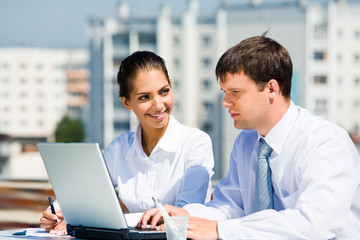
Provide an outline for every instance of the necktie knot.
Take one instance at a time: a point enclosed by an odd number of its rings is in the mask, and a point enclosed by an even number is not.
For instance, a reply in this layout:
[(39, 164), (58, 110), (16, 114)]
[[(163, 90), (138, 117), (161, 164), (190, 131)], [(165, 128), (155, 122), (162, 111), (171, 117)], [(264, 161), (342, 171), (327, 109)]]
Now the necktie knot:
[(266, 142), (262, 137), (259, 142), (259, 145), (258, 158), (265, 159), (263, 158), (267, 159), (270, 155), (272, 151), (272, 149)]

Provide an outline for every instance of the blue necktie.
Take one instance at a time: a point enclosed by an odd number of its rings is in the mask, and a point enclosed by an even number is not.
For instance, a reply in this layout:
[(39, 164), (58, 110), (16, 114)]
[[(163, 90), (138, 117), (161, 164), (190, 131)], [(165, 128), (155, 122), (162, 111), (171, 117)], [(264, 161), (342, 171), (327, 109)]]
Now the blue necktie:
[(272, 151), (272, 149), (266, 142), (262, 137), (259, 142), (258, 161), (258, 166), (256, 175), (255, 196), (255, 203), (254, 212), (260, 211), (266, 209), (273, 209), (273, 191), (271, 179), (271, 171), (269, 165), (269, 161), (268, 159)]

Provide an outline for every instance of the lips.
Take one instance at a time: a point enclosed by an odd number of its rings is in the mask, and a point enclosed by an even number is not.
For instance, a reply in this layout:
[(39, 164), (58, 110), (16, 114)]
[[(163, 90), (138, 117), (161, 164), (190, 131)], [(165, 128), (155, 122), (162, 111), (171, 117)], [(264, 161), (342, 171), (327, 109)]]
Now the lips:
[(156, 114), (149, 114), (150, 117), (157, 120), (164, 118), (164, 117), (166, 113), (166, 111)]
[(240, 114), (236, 113), (229, 112), (229, 113), (233, 119), (234, 118), (236, 117)]

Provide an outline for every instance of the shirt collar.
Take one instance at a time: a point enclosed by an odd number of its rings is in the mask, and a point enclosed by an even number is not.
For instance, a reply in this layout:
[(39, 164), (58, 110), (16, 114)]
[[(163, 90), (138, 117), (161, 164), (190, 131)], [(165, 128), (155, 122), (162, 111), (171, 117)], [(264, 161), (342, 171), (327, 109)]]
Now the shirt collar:
[[(160, 148), (166, 151), (171, 152), (176, 152), (177, 150), (177, 145), (178, 147), (177, 141), (178, 137), (181, 132), (179, 125), (180, 123), (171, 115), (170, 114), (169, 123), (166, 130), (164, 134), (158, 143), (155, 147), (153, 151), (156, 151), (156, 149)], [(134, 133), (134, 141), (132, 145), (129, 149), (126, 160), (129, 160), (135, 153), (139, 156), (143, 157), (147, 157), (144, 152), (142, 146), (141, 138), (142, 134), (142, 127), (140, 123), (139, 123)]]
[[(279, 155), (288, 135), (299, 114), (299, 110), (297, 106), (291, 101), (289, 107), (287, 111), (280, 121), (274, 126), (266, 136), (265, 139), (268, 144), (273, 150), (277, 155)], [(259, 133), (258, 135), (259, 139), (261, 137)]]
[(171, 115), (170, 114), (169, 123), (165, 132), (155, 148), (159, 147), (165, 151), (172, 152), (176, 152), (179, 146), (178, 142), (181, 138), (180, 136), (182, 132), (181, 130), (180, 123)]
[(128, 151), (127, 158), (126, 156), (126, 161), (128, 160), (135, 155), (136, 152), (139, 156), (144, 155), (141, 142), (141, 134), (142, 128), (140, 123), (139, 123), (134, 133), (134, 137), (133, 142), (130, 147)]

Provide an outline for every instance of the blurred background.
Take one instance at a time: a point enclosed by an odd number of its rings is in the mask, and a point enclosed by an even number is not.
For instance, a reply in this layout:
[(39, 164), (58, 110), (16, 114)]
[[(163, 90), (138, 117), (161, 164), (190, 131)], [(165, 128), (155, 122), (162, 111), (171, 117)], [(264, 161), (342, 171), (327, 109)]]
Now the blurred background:
[(214, 183), (226, 175), (232, 143), (239, 132), (233, 126), (233, 122), (226, 110), (221, 107), (222, 95), (215, 77), (215, 66), (220, 56), (228, 49), (245, 38), (266, 32), (289, 50), (294, 66), (292, 100), (297, 104), (308, 109), (315, 114), (334, 122), (346, 129), (359, 149), (360, 117), (360, 0), (146, 0), (112, 0), (102, 1), (92, 0), (62, 1), (40, 0), (1, 0), (0, 6), (0, 229), (38, 226), (41, 213), (48, 205), (47, 196), (55, 197), (36, 146), (36, 142), (83, 142), (99, 142), (104, 149), (117, 135), (136, 129), (137, 119), (123, 107), (119, 98), (116, 76), (121, 60), (136, 50), (147, 50), (154, 51), (165, 59), (173, 85), (175, 100), (173, 115), (185, 125), (201, 128), (211, 136), (213, 143), (215, 163)]

